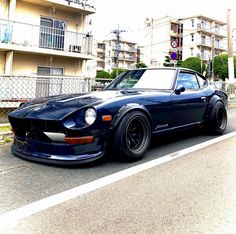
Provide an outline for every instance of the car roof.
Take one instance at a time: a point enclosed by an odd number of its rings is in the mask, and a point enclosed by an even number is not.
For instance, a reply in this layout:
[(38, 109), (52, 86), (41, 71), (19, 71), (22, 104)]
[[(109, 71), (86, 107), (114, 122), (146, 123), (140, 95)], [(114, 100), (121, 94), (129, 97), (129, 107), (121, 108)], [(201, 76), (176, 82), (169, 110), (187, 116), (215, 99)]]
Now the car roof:
[(187, 71), (195, 73), (202, 77), (206, 79), (207, 78), (200, 73), (194, 70), (188, 68), (180, 67), (162, 67), (158, 66), (160, 67), (149, 67), (143, 68), (131, 69), (134, 70), (154, 70), (161, 69), (170, 70), (181, 71), (179, 70), (183, 71)]

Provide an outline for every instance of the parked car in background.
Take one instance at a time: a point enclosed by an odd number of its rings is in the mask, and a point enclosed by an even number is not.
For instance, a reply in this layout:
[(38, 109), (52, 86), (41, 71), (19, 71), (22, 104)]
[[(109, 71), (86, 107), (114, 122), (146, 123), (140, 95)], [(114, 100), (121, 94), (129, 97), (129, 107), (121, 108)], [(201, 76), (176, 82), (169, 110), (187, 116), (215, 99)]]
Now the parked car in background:
[(62, 95), (32, 100), (21, 105), (21, 107), (9, 114), (9, 120), (15, 135), (14, 143), (12, 147), (13, 154), (26, 159), (55, 164), (77, 164), (89, 162), (101, 158), (110, 146), (112, 152), (122, 159), (133, 161), (141, 159), (147, 153), (153, 134), (166, 133), (196, 127), (205, 127), (215, 134), (222, 134), (227, 126), (227, 95), (223, 92), (216, 89), (208, 83), (207, 79), (197, 72), (182, 68), (145, 68), (126, 71), (119, 76), (102, 91), (97, 91), (87, 94), (78, 94)]

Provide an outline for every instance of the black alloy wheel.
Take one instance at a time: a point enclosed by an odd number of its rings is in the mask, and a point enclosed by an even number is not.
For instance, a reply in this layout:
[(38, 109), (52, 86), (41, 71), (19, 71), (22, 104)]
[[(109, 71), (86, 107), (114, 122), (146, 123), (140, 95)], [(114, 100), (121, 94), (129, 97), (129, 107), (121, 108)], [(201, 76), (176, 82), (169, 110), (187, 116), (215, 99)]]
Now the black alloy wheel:
[(210, 129), (214, 134), (221, 135), (225, 130), (227, 126), (227, 113), (225, 107), (222, 102), (219, 101), (213, 106), (210, 118)]
[(119, 157), (129, 161), (135, 161), (141, 159), (148, 149), (151, 139), (151, 127), (149, 121), (144, 113), (137, 111), (127, 113), (121, 121), (116, 131), (114, 138), (113, 145), (116, 153)]

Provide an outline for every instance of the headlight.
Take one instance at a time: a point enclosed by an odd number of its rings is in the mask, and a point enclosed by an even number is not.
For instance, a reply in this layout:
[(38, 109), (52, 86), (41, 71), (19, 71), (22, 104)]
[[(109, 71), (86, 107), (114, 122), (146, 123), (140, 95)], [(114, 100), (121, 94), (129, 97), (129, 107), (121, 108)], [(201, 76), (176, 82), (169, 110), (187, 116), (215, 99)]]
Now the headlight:
[(85, 120), (88, 125), (89, 125), (93, 124), (96, 119), (97, 114), (96, 116), (96, 110), (92, 108), (90, 108), (86, 110), (85, 113)]

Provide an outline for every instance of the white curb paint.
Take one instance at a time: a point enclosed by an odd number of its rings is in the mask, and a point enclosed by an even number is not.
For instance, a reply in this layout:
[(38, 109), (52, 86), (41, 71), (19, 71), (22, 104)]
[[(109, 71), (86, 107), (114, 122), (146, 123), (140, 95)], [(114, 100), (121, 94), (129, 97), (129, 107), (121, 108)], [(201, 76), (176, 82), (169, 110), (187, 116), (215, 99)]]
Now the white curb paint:
[(121, 171), (101, 178), (91, 182), (65, 191), (37, 201), (16, 209), (0, 214), (0, 224), (6, 224), (10, 222), (19, 220), (35, 214), (57, 205), (61, 204), (65, 202), (103, 187), (121, 180), (136, 174), (164, 163), (183, 156), (190, 153), (206, 147), (219, 142), (225, 140), (234, 136), (236, 136), (236, 131), (231, 133), (227, 134), (208, 141), (167, 155), (162, 157)]

